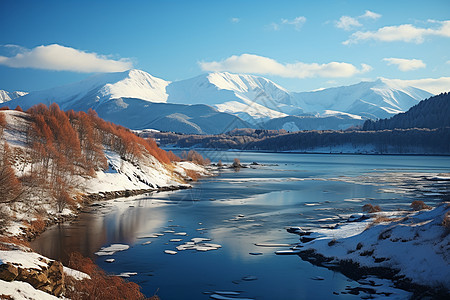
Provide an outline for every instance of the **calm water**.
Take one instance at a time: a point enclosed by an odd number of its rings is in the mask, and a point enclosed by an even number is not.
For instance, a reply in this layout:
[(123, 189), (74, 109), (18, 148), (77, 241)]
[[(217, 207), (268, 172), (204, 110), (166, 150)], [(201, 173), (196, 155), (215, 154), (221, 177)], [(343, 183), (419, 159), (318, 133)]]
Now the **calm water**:
[[(244, 163), (256, 162), (263, 164), (238, 171), (224, 170), (215, 177), (204, 179), (194, 185), (194, 189), (172, 192), (156, 193), (106, 202), (84, 213), (74, 223), (52, 227), (32, 244), (39, 252), (52, 258), (65, 260), (69, 252), (78, 251), (95, 259), (100, 266), (109, 273), (138, 272), (128, 279), (139, 283), (148, 297), (156, 293), (163, 299), (208, 299), (207, 291), (242, 291), (241, 297), (260, 299), (327, 299), (334, 296), (332, 292), (343, 292), (347, 285), (355, 287), (359, 284), (339, 274), (303, 261), (297, 256), (278, 256), (273, 253), (280, 248), (257, 247), (254, 243), (298, 243), (298, 236), (287, 233), (285, 228), (289, 226), (316, 227), (341, 221), (353, 212), (361, 212), (361, 207), (367, 203), (377, 204), (386, 210), (407, 208), (413, 199), (420, 199), (431, 205), (439, 201), (443, 194), (448, 194), (448, 184), (426, 181), (423, 176), (450, 171), (450, 157), (333, 155), (286, 154), (239, 152), (204, 152), (214, 161), (232, 162), (236, 156)], [(208, 252), (180, 251), (175, 255), (164, 254), (164, 250), (174, 250), (181, 242), (170, 242), (170, 239), (180, 238), (187, 242), (194, 237), (212, 238), (212, 243), (221, 244), (222, 248)], [(92, 253), (113, 243), (122, 243), (130, 245), (129, 249), (110, 256), (98, 257)], [(187, 232), (187, 237), (163, 232), (168, 230)], [(144, 237), (154, 233), (165, 233), (159, 238)], [(247, 281), (241, 279), (248, 275), (255, 276), (257, 280)], [(347, 299), (360, 297), (346, 294), (338, 297)], [(105, 258), (114, 258), (116, 262), (106, 263)], [(324, 277), (322, 281), (312, 280), (316, 276)], [(249, 255), (259, 251), (262, 255)], [(143, 245), (148, 240), (151, 244)]]

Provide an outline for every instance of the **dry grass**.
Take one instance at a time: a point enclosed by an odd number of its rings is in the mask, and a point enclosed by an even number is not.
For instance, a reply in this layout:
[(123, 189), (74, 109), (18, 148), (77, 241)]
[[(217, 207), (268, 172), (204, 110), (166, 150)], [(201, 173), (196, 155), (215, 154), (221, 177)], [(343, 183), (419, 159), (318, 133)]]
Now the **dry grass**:
[(42, 217), (39, 217), (35, 220), (31, 221), (30, 226), (30, 228), (32, 232), (36, 232), (40, 233), (43, 232), (46, 226), (46, 224)]
[(447, 211), (445, 215), (441, 224), (448, 230), (450, 230), (450, 211)]
[(0, 250), (11, 250), (11, 246), (7, 244), (19, 245), (27, 247), (30, 247), (30, 245), (28, 241), (22, 240), (16, 237), (8, 236), (0, 236)]
[(196, 171), (188, 169), (184, 170), (186, 171), (186, 175), (192, 179), (193, 181), (197, 181), (200, 177), (200, 176)]
[(423, 201), (419, 200), (416, 200), (412, 202), (410, 206), (413, 210), (418, 211), (425, 209), (431, 209), (431, 207), (425, 204)]
[(369, 213), (373, 213), (382, 211), (382, 209), (377, 205), (373, 206), (372, 204), (365, 204), (362, 208), (363, 211)]
[[(136, 283), (128, 282), (121, 278), (116, 276), (109, 276), (96, 265), (92, 261), (91, 259), (84, 257), (79, 253), (72, 253), (70, 256), (69, 267), (88, 274), (91, 278), (78, 281), (70, 277), (66, 281), (66, 292), (65, 297), (74, 300), (82, 300), (89, 299), (104, 300), (134, 299), (138, 300), (147, 298), (140, 292), (140, 287)], [(155, 300), (159, 298), (152, 297)]]

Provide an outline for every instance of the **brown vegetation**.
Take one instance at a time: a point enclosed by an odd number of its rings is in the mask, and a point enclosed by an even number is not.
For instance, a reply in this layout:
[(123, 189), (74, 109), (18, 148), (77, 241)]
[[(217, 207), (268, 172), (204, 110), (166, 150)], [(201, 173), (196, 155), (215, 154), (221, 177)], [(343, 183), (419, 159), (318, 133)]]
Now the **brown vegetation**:
[(29, 242), (19, 238), (11, 236), (0, 236), (0, 250), (11, 250), (14, 246), (15, 245), (19, 245), (27, 247), (31, 247), (30, 246)]
[(182, 154), (182, 159), (186, 161), (190, 161), (200, 165), (208, 165), (210, 164), (210, 160), (208, 159), (204, 159), (202, 155), (194, 150), (190, 150), (187, 154), (186, 151), (183, 151)]
[(450, 211), (448, 211), (444, 216), (443, 220), (441, 224), (449, 231), (450, 231)]
[(66, 289), (66, 297), (73, 300), (90, 299), (94, 299), (99, 300), (103, 299), (107, 300), (122, 299), (145, 299), (145, 296), (141, 293), (138, 285), (132, 282), (128, 282), (121, 278), (116, 276), (109, 276), (96, 265), (92, 261), (91, 259), (84, 257), (79, 253), (72, 253), (70, 257), (69, 266), (74, 269), (85, 273), (89, 275), (91, 279), (85, 279), (80, 281), (68, 279)]
[(413, 210), (418, 211), (425, 209), (431, 209), (431, 207), (425, 204), (423, 201), (419, 200), (416, 200), (412, 202), (410, 206)]
[(363, 211), (369, 213), (373, 213), (382, 211), (380, 207), (377, 205), (373, 206), (372, 204), (365, 204), (362, 208)]
[[(62, 111), (57, 104), (53, 104), (48, 107), (43, 104), (38, 104), (27, 111), (26, 141), (29, 150), (17, 154), (21, 157), (13, 157), (6, 142), (0, 143), (0, 203), (12, 203), (18, 201), (21, 197), (29, 200), (25, 203), (32, 211), (35, 206), (32, 200), (37, 200), (52, 204), (56, 211), (60, 212), (76, 203), (73, 197), (79, 184), (77, 180), (78, 176), (89, 178), (95, 176), (95, 172), (108, 168), (107, 160), (103, 150), (110, 150), (116, 152), (125, 160), (138, 164), (140, 159), (153, 157), (163, 164), (170, 167), (172, 161), (181, 160), (172, 153), (167, 153), (159, 147), (153, 139), (144, 139), (137, 136), (128, 129), (103, 120), (92, 109), (87, 112)], [(29, 171), (19, 179), (16, 175), (12, 164), (19, 161), (23, 171), (27, 166)], [(2, 136), (7, 123), (4, 113), (0, 113), (0, 139), (4, 141)], [(0, 224), (4, 227), (9, 218), (1, 212), (0, 217)], [(21, 111), (20, 106), (15, 109)]]

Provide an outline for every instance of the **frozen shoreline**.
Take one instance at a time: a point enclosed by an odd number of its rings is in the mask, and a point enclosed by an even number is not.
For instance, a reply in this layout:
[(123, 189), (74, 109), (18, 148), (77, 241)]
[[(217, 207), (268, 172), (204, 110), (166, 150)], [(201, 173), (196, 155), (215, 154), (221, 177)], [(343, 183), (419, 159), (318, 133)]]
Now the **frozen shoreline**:
[(301, 258), (314, 264), (338, 271), (351, 278), (358, 281), (364, 280), (371, 275), (392, 280), (397, 287), (408, 290), (421, 297), (429, 295), (436, 296), (448, 296), (450, 283), (450, 270), (448, 266), (450, 262), (450, 230), (449, 226), (450, 202), (444, 202), (433, 209), (414, 212), (409, 211), (388, 213), (359, 214), (345, 223), (338, 225), (334, 228), (303, 231), (298, 228), (289, 228), (289, 232), (300, 235), (300, 243), (293, 247)]

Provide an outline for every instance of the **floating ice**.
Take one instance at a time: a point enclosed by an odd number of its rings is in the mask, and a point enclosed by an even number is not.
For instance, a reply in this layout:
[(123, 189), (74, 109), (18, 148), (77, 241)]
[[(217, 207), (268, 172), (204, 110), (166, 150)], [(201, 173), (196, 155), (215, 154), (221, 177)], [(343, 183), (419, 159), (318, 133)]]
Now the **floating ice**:
[(177, 254), (177, 251), (169, 250), (164, 250), (164, 253), (173, 255)]
[(117, 252), (122, 251), (129, 249), (129, 245), (119, 244), (113, 244), (107, 247), (102, 247), (98, 252), (94, 253), (99, 256), (112, 255)]
[(192, 238), (191, 241), (195, 243), (199, 243), (203, 241), (211, 241), (211, 239), (205, 238)]
[(174, 233), (174, 235), (185, 236), (188, 234), (185, 232), (176, 232), (178, 233)]
[(251, 275), (247, 276), (246, 276), (241, 279), (245, 281), (251, 281), (259, 279), (255, 276)]
[(230, 295), (228, 296), (237, 295), (235, 296), (240, 295), (240, 292), (232, 291), (231, 291), (214, 291), (214, 294), (225, 295)]
[(293, 246), (291, 244), (271, 243), (257, 243), (254, 245), (261, 247), (289, 247)]
[(183, 240), (181, 239), (171, 239), (168, 241), (173, 242), (179, 242)]
[(125, 278), (129, 278), (131, 276), (137, 275), (137, 273), (135, 272), (124, 272), (118, 275), (117, 276)]
[(147, 241), (143, 243), (141, 244), (143, 245), (147, 245), (153, 243), (151, 241)]
[(114, 259), (110, 258), (112, 259), (107, 259), (104, 261), (108, 263), (112, 263), (116, 260)]
[(211, 241), (211, 239), (205, 238), (192, 238), (191, 241), (186, 242), (183, 244), (176, 247), (178, 251), (189, 250), (195, 250), (205, 252), (205, 251), (216, 250), (222, 247), (222, 246), (218, 244), (208, 243), (203, 243), (206, 241)]
[(253, 300), (255, 299), (249, 298), (241, 298), (229, 297), (217, 294), (214, 294), (210, 295), (211, 300), (212, 299), (219, 300)]
[(296, 249), (294, 250), (280, 250), (275, 252), (275, 254), (280, 255), (293, 255), (298, 254), (302, 251), (297, 249)]
[(326, 278), (319, 276), (315, 276), (310, 278), (313, 280), (323, 280)]

